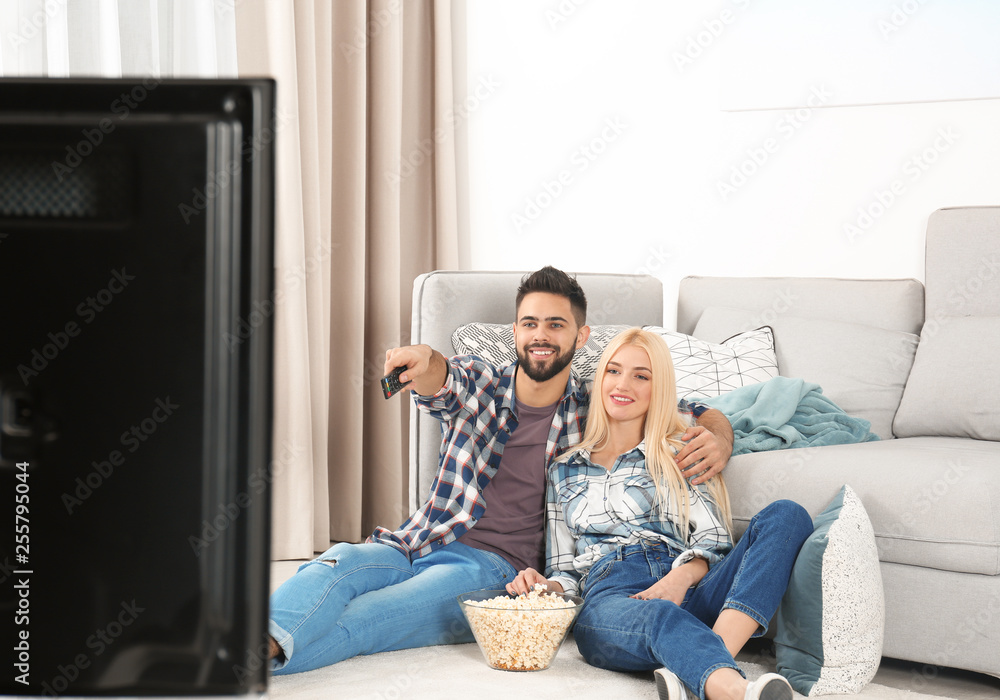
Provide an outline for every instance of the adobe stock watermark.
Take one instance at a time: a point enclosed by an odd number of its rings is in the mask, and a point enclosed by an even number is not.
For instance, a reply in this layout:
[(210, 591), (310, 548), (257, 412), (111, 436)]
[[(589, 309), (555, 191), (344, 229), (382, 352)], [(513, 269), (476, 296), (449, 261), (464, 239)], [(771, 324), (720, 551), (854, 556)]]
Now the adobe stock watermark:
[[(360, 376), (352, 372), (351, 383), (356, 393), (361, 393), (373, 384), (379, 383), (380, 379), (384, 376), (385, 352), (381, 352), (370, 357), (366, 357), (363, 362), (362, 371)], [(398, 339), (390, 342), (383, 341), (372, 344), (376, 348), (393, 348), (402, 346)], [(408, 389), (402, 392), (403, 396), (409, 393)]]
[(738, 333), (749, 331), (765, 326), (769, 326), (778, 320), (781, 316), (792, 311), (799, 300), (799, 296), (794, 293), (789, 286), (774, 293), (771, 303), (761, 312), (753, 316), (746, 322), (733, 329)]
[(260, 496), (276, 477), (280, 476), (290, 464), (304, 453), (305, 448), (286, 439), (277, 451), (274, 459), (265, 467), (260, 467), (248, 475), (247, 488), (239, 492), (229, 502), (217, 504), (217, 513), (210, 519), (203, 519), (199, 533), (188, 537), (188, 543), (197, 558), (223, 535), (248, 507), (253, 504), (255, 498)]
[(917, 14), (929, 0), (904, 0), (903, 2), (893, 5), (888, 17), (879, 19), (877, 23), (877, 27), (883, 38), (888, 41), (895, 33), (899, 31), (910, 22), (913, 16)]
[(577, 11), (582, 6), (587, 4), (588, 0), (559, 0), (558, 4), (548, 7), (545, 11), (545, 17), (550, 29), (554, 30), (562, 24), (568, 21)]
[(762, 312), (751, 319), (750, 324), (745, 330), (750, 330), (769, 325), (773, 323), (781, 316), (793, 310), (800, 298), (788, 287), (776, 293), (770, 306)]
[(599, 134), (577, 148), (569, 158), (569, 167), (561, 169), (554, 177), (542, 183), (541, 192), (525, 197), (525, 205), (522, 210), (511, 214), (511, 219), (517, 233), (521, 233), (571, 187), (584, 172), (608, 150), (610, 146), (618, 141), (629, 127), (618, 117), (608, 117)]
[(253, 680), (255, 673), (262, 669), (269, 659), (270, 639), (270, 635), (266, 633), (263, 636), (263, 642), (258, 646), (247, 649), (243, 663), (239, 664), (233, 666), (233, 672), (235, 677), (241, 684), (245, 684), (249, 681)]
[(42, 372), (66, 350), (75, 338), (79, 337), (86, 326), (94, 322), (100, 313), (113, 303), (118, 295), (125, 291), (136, 278), (126, 271), (126, 266), (116, 270), (112, 270), (110, 279), (105, 286), (79, 303), (75, 309), (76, 317), (55, 330), (48, 333), (42, 344), (32, 349), (30, 357), (16, 367), (21, 380), (25, 386)]
[(405, 156), (401, 156), (399, 164), (395, 170), (385, 173), (385, 178), (393, 191), (398, 191), (402, 181), (414, 174), (421, 166), (432, 158), (436, 146), (452, 138), (455, 125), (466, 120), (473, 113), (501, 87), (501, 83), (491, 75), (481, 77), (469, 96), (462, 103), (456, 103), (444, 113), (444, 125), (437, 126), (431, 136), (421, 139)]
[(428, 668), (415, 663), (407, 666), (403, 671), (385, 679), (386, 687), (375, 695), (376, 700), (404, 700), (412, 694), (414, 683), (427, 677)]
[(978, 261), (978, 265), (965, 281), (954, 285), (946, 294), (946, 301), (956, 315), (971, 301), (980, 293), (986, 283), (997, 279), (1000, 274), (1000, 259), (995, 255), (990, 256), (982, 255)]
[(876, 539), (880, 560), (884, 559), (884, 547), (889, 538), (900, 538), (907, 539), (913, 536), (912, 527), (926, 520), (926, 514), (932, 510), (939, 510), (942, 506), (938, 504), (950, 494), (953, 488), (959, 484), (973, 471), (973, 467), (964, 463), (959, 459), (951, 459), (948, 464), (935, 478), (919, 485), (910, 484), (916, 489), (905, 509), (901, 511), (897, 519), (887, 524), (885, 534)]
[(338, 47), (344, 58), (350, 62), (357, 56), (365, 56), (370, 43), (376, 38), (390, 25), (394, 18), (398, 18), (402, 12), (403, 0), (390, 0), (385, 6), (368, 15), (363, 25), (355, 27), (350, 41), (341, 41)]
[[(616, 317), (629, 305), (643, 283), (641, 277), (631, 277), (623, 280), (615, 285), (612, 296), (606, 298), (599, 304), (591, 304), (588, 308), (587, 319), (589, 325), (611, 324), (616, 323)], [(647, 248), (642, 263), (632, 270), (632, 274), (656, 276), (665, 272), (673, 261), (677, 259), (676, 254), (662, 243)]]
[(828, 104), (832, 98), (831, 93), (823, 86), (812, 86), (806, 99), (807, 106), (786, 112), (777, 120), (774, 126), (777, 136), (769, 136), (757, 146), (745, 149), (746, 157), (739, 162), (731, 165), (728, 177), (717, 180), (716, 188), (724, 202), (746, 185), (781, 148), (786, 143), (794, 137), (814, 115), (814, 110)]
[(192, 198), (189, 203), (178, 203), (178, 211), (185, 224), (189, 224), (192, 218), (198, 216), (233, 183), (237, 176), (241, 173), (245, 162), (253, 162), (261, 150), (271, 145), (279, 133), (294, 119), (289, 113), (281, 112), (277, 117), (275, 126), (262, 129), (259, 133), (247, 138), (241, 145), (239, 157), (233, 158), (220, 169), (212, 173), (204, 188), (192, 187)]
[(244, 0), (213, 0), (213, 4), (216, 14), (223, 15), (234, 13), (239, 6), (243, 4)]
[(161, 84), (162, 78), (145, 77), (140, 84), (133, 86), (128, 92), (124, 92), (109, 105), (109, 110), (118, 120), (107, 117), (100, 119), (95, 127), (81, 130), (82, 139), (74, 145), (66, 145), (66, 154), (62, 162), (53, 161), (51, 165), (58, 180), (62, 181), (65, 176), (71, 173), (99, 148), (109, 134), (113, 133), (119, 124), (124, 120), (148, 98), (149, 94)]
[[(725, 33), (728, 27), (738, 19), (739, 14), (728, 8), (724, 8), (718, 15), (702, 21), (702, 28), (687, 36), (682, 50), (675, 50), (670, 54), (678, 71), (682, 73), (710, 50)], [(751, 5), (751, 0), (733, 0), (733, 4), (742, 11), (747, 9)]]
[(318, 271), (321, 265), (330, 260), (333, 248), (340, 244), (334, 243), (332, 247), (327, 241), (320, 241), (302, 264), (285, 270), (281, 278), (282, 284), (276, 284), (269, 300), (255, 300), (245, 315), (238, 318), (234, 332), (223, 332), (223, 341), (231, 354), (244, 342), (250, 338), (256, 330), (275, 314), (277, 310), (285, 301), (288, 294), (298, 289), (301, 284), (305, 283), (310, 275)]
[(781, 465), (769, 470), (766, 478), (757, 479), (753, 485), (754, 490), (749, 499), (750, 511), (756, 513), (771, 503), (783, 497), (782, 494), (787, 492), (786, 487), (790, 482), (792, 476), (802, 471), (815, 457), (817, 447), (801, 447), (787, 450)]
[(77, 654), (69, 664), (57, 666), (57, 675), (47, 682), (42, 682), (42, 694), (47, 697), (57, 697), (69, 689), (69, 685), (77, 679), (82, 671), (90, 667), (94, 660), (106, 652), (139, 617), (141, 613), (145, 612), (145, 608), (137, 604), (136, 599), (129, 601), (121, 601), (117, 615), (101, 628), (97, 629), (86, 639), (85, 644), (89, 652)]
[(900, 371), (904, 370), (908, 371), (912, 366), (917, 345), (919, 340), (918, 336), (908, 334), (904, 334), (894, 338), (886, 352), (886, 356), (892, 369)]
[(919, 181), (923, 176), (941, 160), (942, 156), (953, 148), (960, 136), (954, 127), (939, 127), (934, 135), (925, 147), (915, 152), (903, 162), (899, 176), (892, 179), (882, 188), (876, 188), (866, 203), (857, 207), (855, 218), (843, 224), (842, 229), (849, 242), (853, 242), (868, 233), (875, 223), (887, 213), (907, 191), (908, 187)]
[(919, 669), (912, 669), (910, 675), (910, 689), (917, 692), (923, 691), (940, 673), (942, 668), (957, 667), (956, 660), (967, 654), (966, 650), (970, 644), (979, 644), (988, 636), (988, 632), (996, 627), (997, 621), (1000, 616), (1000, 596), (996, 595), (979, 603), (977, 612), (967, 616), (956, 625), (955, 629), (959, 634), (962, 644), (952, 641), (938, 648), (931, 656), (932, 662), (922, 664)]
[[(424, 320), (424, 324), (434, 324), (450, 311), (453, 303), (459, 300), (460, 296), (459, 293), (451, 283), (446, 282), (436, 287), (436, 293), (433, 298), (421, 312), (421, 316)], [(513, 316), (513, 302), (512, 304), (512, 318)]]
[(91, 461), (91, 471), (84, 476), (78, 476), (74, 483), (75, 489), (62, 493), (61, 500), (68, 514), (72, 515), (89, 498), (114, 474), (115, 470), (125, 464), (127, 455), (135, 453), (140, 447), (156, 433), (162, 424), (172, 417), (180, 405), (172, 402), (169, 396), (155, 399), (153, 408), (148, 416), (133, 424), (119, 435), (119, 444), (123, 449), (112, 449), (104, 459)]
[[(415, 681), (426, 678), (427, 669), (417, 664), (410, 664), (400, 672), (386, 679), (386, 688), (373, 696), (378, 700), (404, 700), (412, 691)], [(243, 684), (253, 679), (255, 673), (262, 669), (269, 660), (270, 634), (264, 634), (262, 643), (247, 650), (243, 662), (233, 666), (233, 673), (236, 679)], [(466, 638), (457, 636), (456, 628), (461, 626), (461, 622), (454, 622), (449, 630), (441, 644), (451, 644), (460, 638)]]
[[(961, 312), (979, 293), (987, 283), (998, 278), (1000, 274), (1000, 259), (995, 255), (988, 257), (984, 255), (979, 258), (978, 265), (964, 281), (955, 283), (945, 294), (946, 305), (935, 308), (934, 312), (925, 319), (919, 335), (920, 342), (924, 342), (936, 336), (954, 320), (963, 317)], [(899, 349), (890, 356), (893, 368), (908, 367), (912, 366), (917, 339), (901, 339)], [(907, 344), (915, 346), (912, 349)]]
[[(407, 666), (401, 673), (387, 679), (387, 688), (374, 696), (380, 700), (401, 700), (412, 695), (411, 688), (416, 680), (424, 679), (425, 668), (415, 664)], [(265, 633), (261, 644), (247, 651), (243, 664), (234, 666), (233, 671), (236, 678), (243, 682), (252, 678), (252, 673), (259, 670), (269, 659), (269, 635)], [(448, 627), (435, 642), (436, 645), (450, 645), (474, 641), (474, 637), (464, 617), (452, 620)], [(307, 565), (336, 566), (336, 559), (325, 559), (308, 563)]]
[(6, 37), (12, 48), (18, 48), (22, 45), (26, 44), (42, 35), (49, 20), (60, 14), (66, 15), (67, 9), (67, 0), (46, 0), (41, 8), (30, 15), (23, 17), (18, 27), (17, 33), (10, 31)]
[[(433, 324), (449, 313), (452, 306), (460, 297), (459, 293), (451, 283), (443, 282), (434, 286), (434, 294), (427, 297), (433, 299), (421, 309), (421, 316), (426, 324)], [(385, 353), (364, 358), (361, 375), (352, 373), (351, 384), (357, 394), (362, 394), (368, 387), (379, 382), (384, 375)], [(398, 338), (389, 342), (374, 343), (374, 347), (389, 349), (402, 346)], [(511, 307), (513, 319), (513, 299)], [(438, 280), (445, 280), (448, 278), (442, 277)]]
[(10, 560), (9, 556), (5, 556), (3, 561), (0, 565), (0, 584), (4, 583), (9, 579), (16, 569)]

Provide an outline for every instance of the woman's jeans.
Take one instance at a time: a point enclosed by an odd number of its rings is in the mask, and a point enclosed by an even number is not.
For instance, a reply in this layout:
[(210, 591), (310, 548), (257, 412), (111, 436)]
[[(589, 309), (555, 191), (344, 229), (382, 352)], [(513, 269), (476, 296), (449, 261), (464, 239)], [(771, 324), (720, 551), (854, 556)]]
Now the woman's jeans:
[(383, 544), (338, 544), (302, 567), (271, 596), (269, 632), (282, 648), (286, 661), (271, 660), (274, 675), (308, 671), (362, 654), (432, 645), (471, 642), (473, 637), (456, 599), (462, 592), (503, 587), (517, 575), (516, 570), (500, 556), (454, 542), (412, 562), (397, 549)]
[(697, 586), (689, 589), (681, 606), (663, 599), (641, 600), (628, 597), (645, 590), (669, 572), (674, 558), (666, 546), (656, 543), (625, 546), (599, 560), (590, 571), (583, 588), (585, 602), (573, 631), (580, 652), (591, 665), (622, 671), (644, 671), (666, 666), (690, 689), (704, 699), (704, 684), (711, 673), (723, 667), (741, 671), (719, 636), (711, 628), (722, 610), (731, 608), (747, 614), (761, 626), (754, 636), (763, 635), (783, 596), (798, 551), (814, 527), (805, 509), (792, 501), (778, 501), (766, 507), (752, 519), (746, 532), (730, 553), (713, 566)]

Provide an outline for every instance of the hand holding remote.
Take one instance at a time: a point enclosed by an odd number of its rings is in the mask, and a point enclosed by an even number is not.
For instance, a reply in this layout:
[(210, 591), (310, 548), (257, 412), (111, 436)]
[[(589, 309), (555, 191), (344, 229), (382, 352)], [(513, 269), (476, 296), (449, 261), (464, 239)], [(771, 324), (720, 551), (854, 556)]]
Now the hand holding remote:
[(407, 369), (405, 366), (399, 366), (381, 379), (381, 384), (384, 396), (387, 400), (411, 382), (405, 382), (401, 382), (399, 378), (403, 371)]
[(447, 363), (442, 355), (426, 345), (395, 347), (387, 351), (384, 368), (385, 380), (383, 390), (387, 398), (396, 392), (387, 392), (407, 385), (410, 390), (420, 395), (431, 396), (438, 392), (444, 384), (448, 373)]

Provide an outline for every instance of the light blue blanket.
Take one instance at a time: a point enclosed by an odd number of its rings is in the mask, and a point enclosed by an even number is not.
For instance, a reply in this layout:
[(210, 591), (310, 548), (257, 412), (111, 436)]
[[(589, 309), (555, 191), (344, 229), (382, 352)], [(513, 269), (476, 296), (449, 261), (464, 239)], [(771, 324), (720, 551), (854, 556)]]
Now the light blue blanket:
[(878, 440), (878, 436), (870, 432), (870, 422), (847, 414), (824, 394), (818, 385), (798, 379), (779, 376), (767, 381), (742, 387), (716, 397), (699, 401), (721, 411), (732, 423), (734, 434), (733, 455), (759, 451), (862, 442)]

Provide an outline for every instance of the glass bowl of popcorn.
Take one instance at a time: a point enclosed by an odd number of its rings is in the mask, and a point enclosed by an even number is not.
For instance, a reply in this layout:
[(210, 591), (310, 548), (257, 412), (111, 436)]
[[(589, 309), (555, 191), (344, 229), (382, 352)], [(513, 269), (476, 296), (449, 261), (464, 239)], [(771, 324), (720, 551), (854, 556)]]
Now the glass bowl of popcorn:
[(560, 593), (548, 592), (539, 584), (526, 595), (514, 596), (502, 589), (477, 591), (458, 596), (458, 601), (489, 666), (495, 669), (511, 671), (536, 671), (548, 668), (566, 637), (583, 604), (581, 597)]

